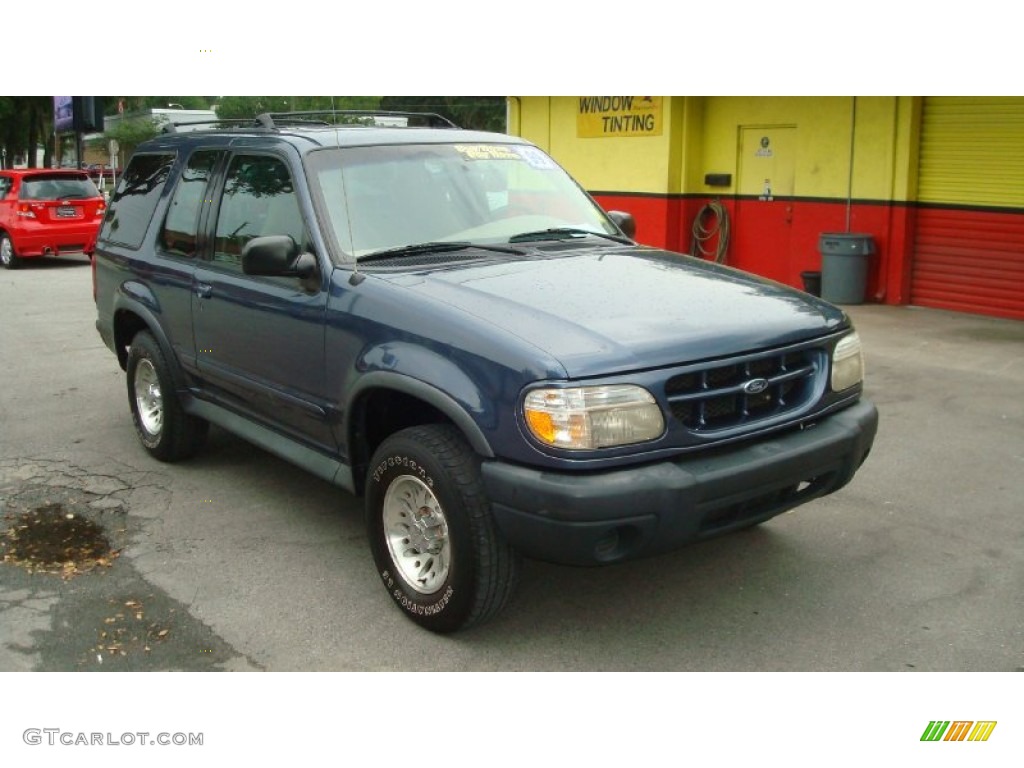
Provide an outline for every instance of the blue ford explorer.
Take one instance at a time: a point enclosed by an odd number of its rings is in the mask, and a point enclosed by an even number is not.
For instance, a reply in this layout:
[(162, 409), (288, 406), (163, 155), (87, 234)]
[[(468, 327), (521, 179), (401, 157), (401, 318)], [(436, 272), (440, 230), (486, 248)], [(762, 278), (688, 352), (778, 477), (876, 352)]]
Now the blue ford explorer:
[(93, 261), (98, 330), (126, 372), (130, 410), (142, 445), (159, 460), (176, 461), (194, 455), (212, 422), (364, 498), (368, 532), (379, 577), (393, 600), (412, 620), (434, 631), (448, 632), (490, 618), (506, 604), (516, 585), (521, 555), (577, 565), (614, 563), (755, 524), (845, 486), (868, 455), (877, 428), (877, 410), (862, 397), (862, 347), (849, 319), (839, 308), (785, 286), (691, 257), (635, 244), (629, 214), (603, 211), (546, 153), (516, 137), (459, 130), (433, 115), (264, 115), (251, 123), (167, 133), (138, 147), (110, 202)]

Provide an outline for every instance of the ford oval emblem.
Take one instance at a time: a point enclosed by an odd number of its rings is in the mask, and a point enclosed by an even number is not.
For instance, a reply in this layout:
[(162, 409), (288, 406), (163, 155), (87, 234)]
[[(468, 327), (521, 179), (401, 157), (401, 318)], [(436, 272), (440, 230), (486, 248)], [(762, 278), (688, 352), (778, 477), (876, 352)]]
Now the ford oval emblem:
[(765, 391), (769, 386), (769, 382), (763, 378), (756, 378), (745, 383), (742, 388), (745, 393), (751, 395), (759, 394)]

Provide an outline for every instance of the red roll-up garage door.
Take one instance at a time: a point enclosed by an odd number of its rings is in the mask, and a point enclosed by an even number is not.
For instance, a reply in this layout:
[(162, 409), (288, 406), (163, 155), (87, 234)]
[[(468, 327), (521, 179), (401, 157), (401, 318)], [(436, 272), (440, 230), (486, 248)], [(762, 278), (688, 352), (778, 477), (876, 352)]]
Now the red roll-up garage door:
[(917, 218), (911, 286), (911, 304), (1024, 319), (1024, 97), (929, 97), (924, 99), (921, 130)]

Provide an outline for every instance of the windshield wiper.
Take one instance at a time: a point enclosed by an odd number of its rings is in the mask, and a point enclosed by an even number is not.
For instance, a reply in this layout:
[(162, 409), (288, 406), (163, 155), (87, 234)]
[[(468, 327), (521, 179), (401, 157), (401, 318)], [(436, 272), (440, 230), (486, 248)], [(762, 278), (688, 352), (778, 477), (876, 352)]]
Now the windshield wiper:
[(466, 241), (431, 241), (375, 251), (364, 255), (356, 259), (360, 263), (391, 258), (431, 253), (437, 253), (471, 249), (471, 248), (515, 255), (524, 255), (525, 251), (520, 249), (501, 245), (479, 244)]
[(513, 243), (541, 240), (555, 240), (566, 239), (589, 235), (599, 237), (623, 244), (634, 245), (633, 241), (621, 236), (579, 228), (567, 227), (559, 227), (521, 233), (510, 237), (508, 242)]

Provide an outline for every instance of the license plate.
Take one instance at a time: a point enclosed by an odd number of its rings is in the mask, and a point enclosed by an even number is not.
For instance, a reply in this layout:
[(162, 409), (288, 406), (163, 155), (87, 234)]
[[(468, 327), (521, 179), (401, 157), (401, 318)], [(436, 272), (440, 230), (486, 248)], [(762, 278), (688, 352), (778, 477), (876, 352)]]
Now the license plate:
[(57, 216), (63, 218), (74, 218), (77, 214), (77, 209), (73, 206), (60, 206), (56, 208)]

